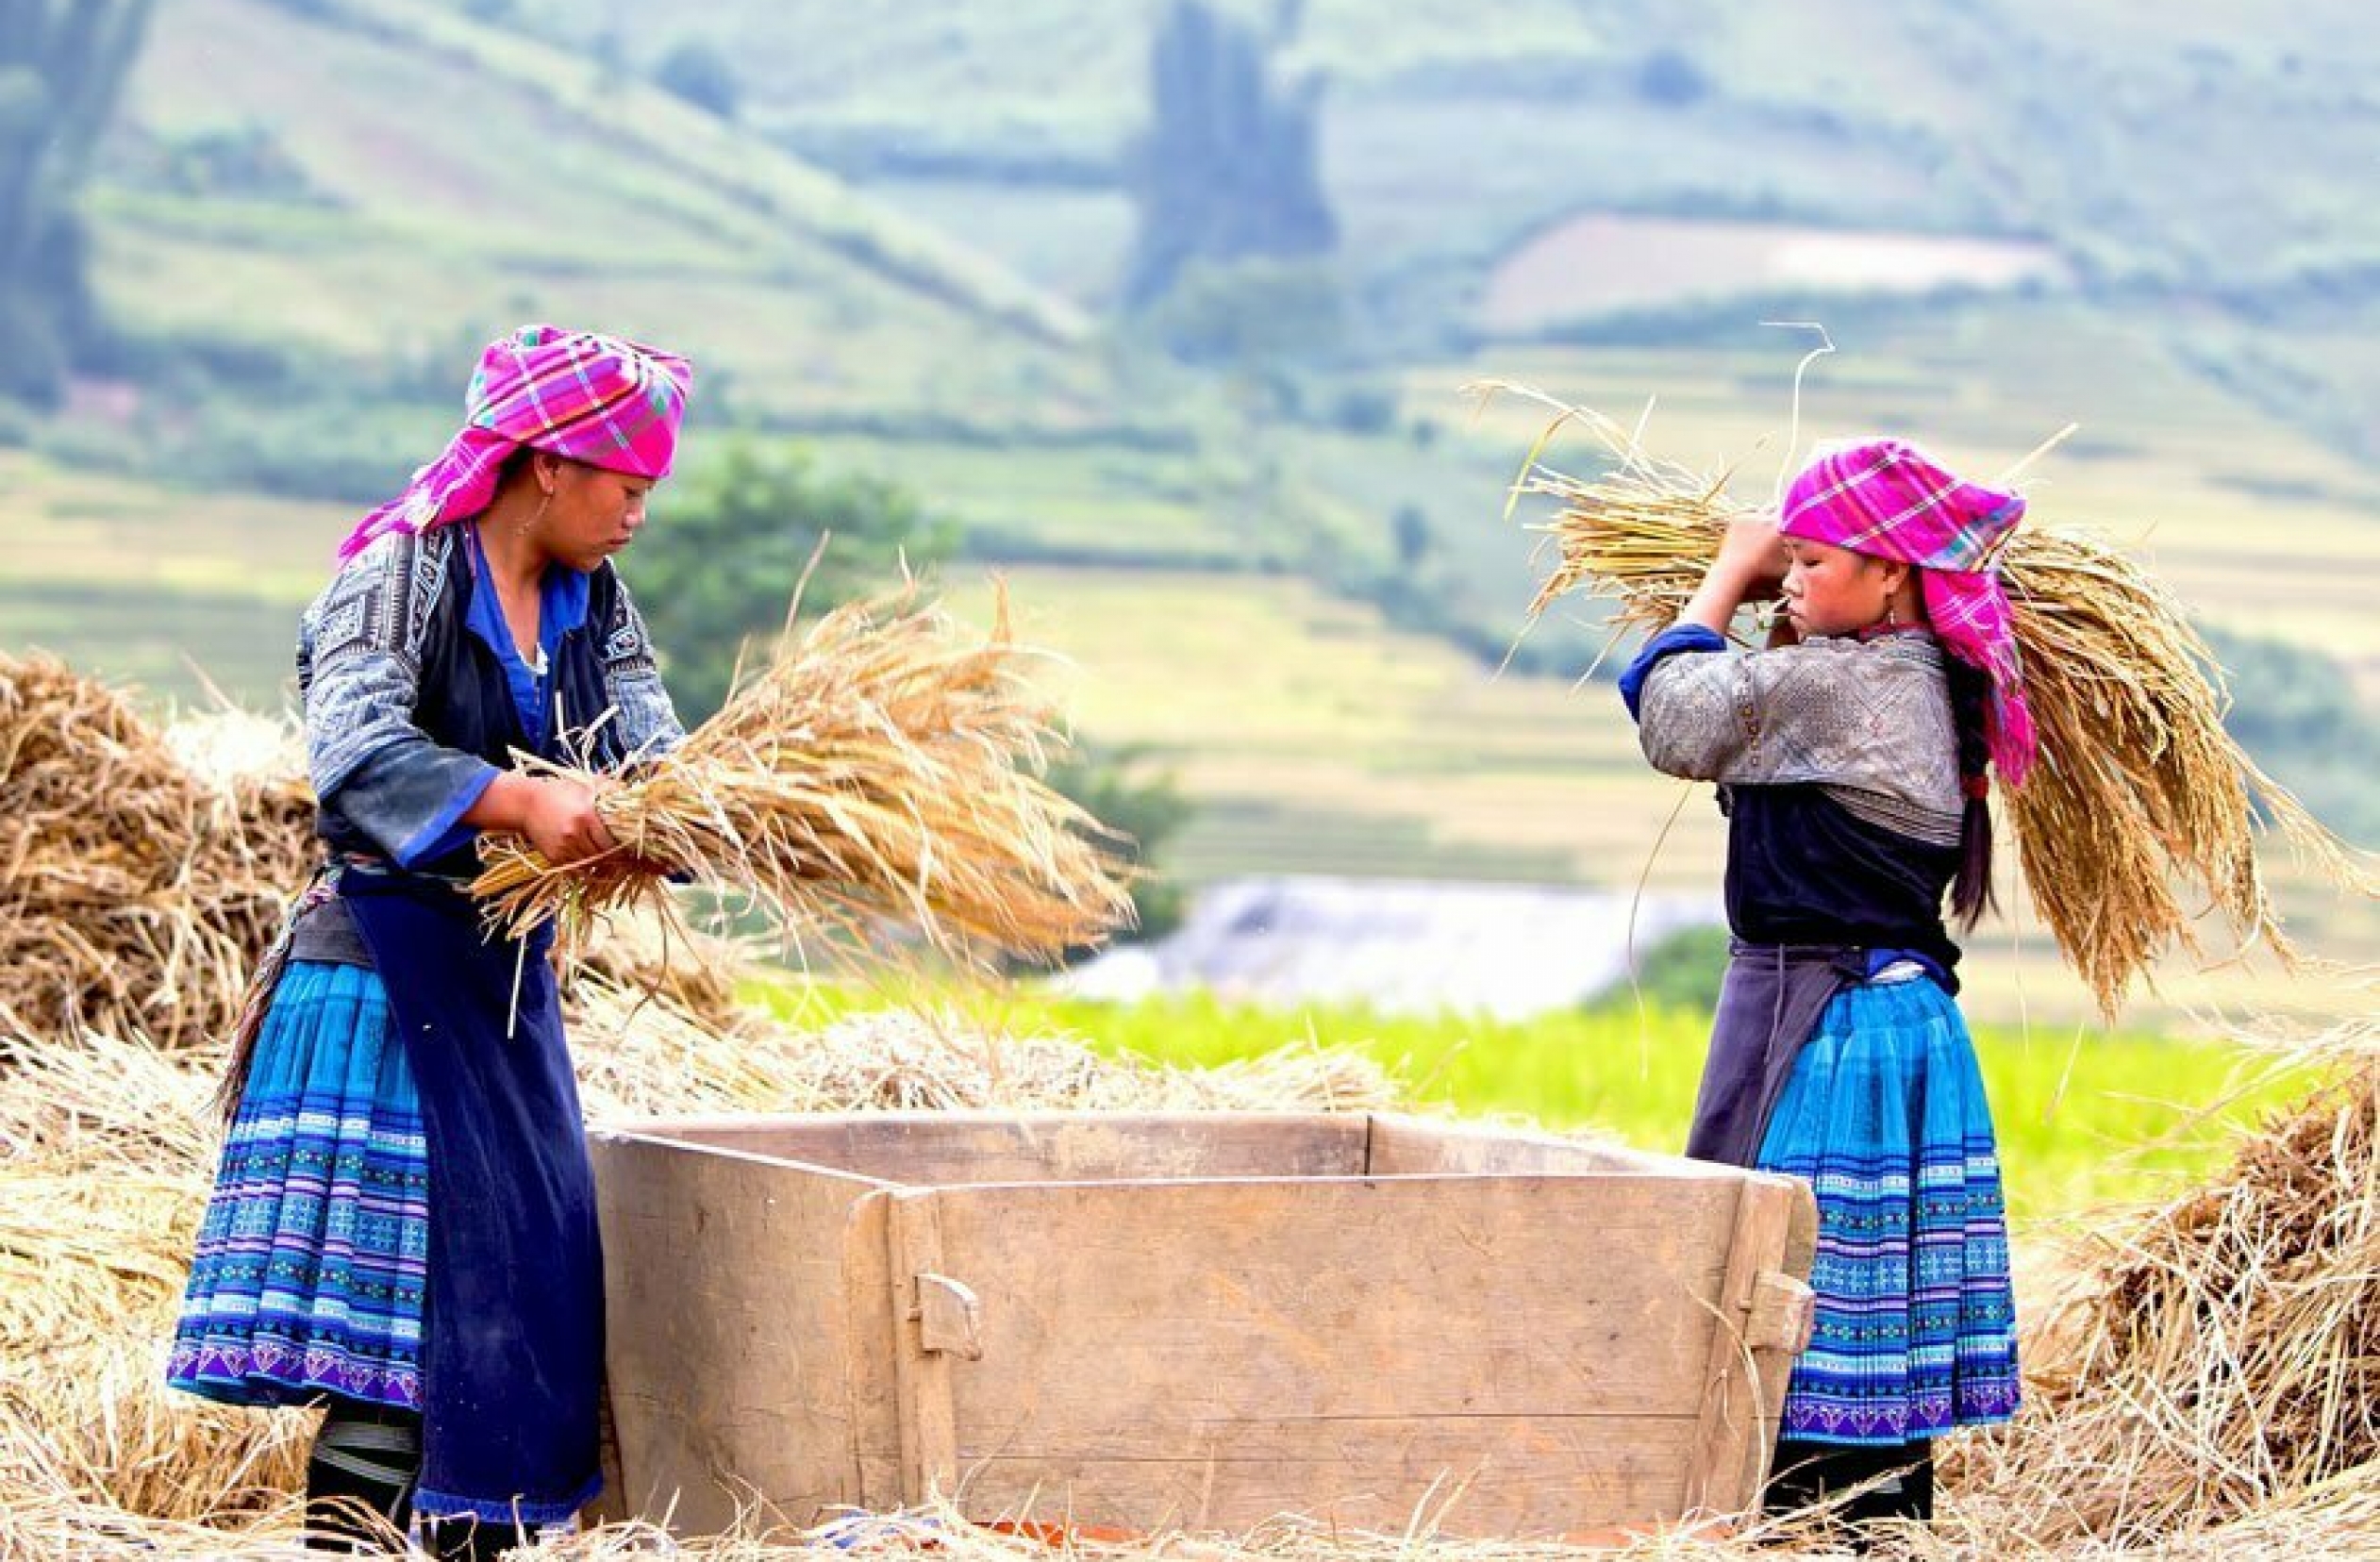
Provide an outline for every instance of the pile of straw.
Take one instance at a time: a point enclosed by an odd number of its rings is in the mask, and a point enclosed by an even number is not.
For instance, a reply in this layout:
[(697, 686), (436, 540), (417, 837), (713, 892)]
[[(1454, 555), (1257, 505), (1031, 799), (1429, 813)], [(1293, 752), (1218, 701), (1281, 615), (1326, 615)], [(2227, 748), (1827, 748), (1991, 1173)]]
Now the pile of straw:
[(2034, 1329), (2036, 1405), (2023, 1436), (1990, 1445), (1972, 1471), (1984, 1492), (2010, 1509), (2029, 1496), (2036, 1510), (2021, 1516), (2024, 1533), (2044, 1546), (2095, 1539), (2147, 1547), (2179, 1532), (2235, 1522), (2356, 1488), (2380, 1495), (2380, 1025), (2336, 1042), (2347, 1064), (2343, 1076), (2244, 1141), (2225, 1172), (2128, 1226), (2093, 1235), (2083, 1287)]
[[(170, 1336), (214, 1161), (211, 1067), (199, 1059), (96, 1035), (47, 1041), (8, 1036), (0, 1066), (0, 1555), (132, 1555), (150, 1520), (213, 1523), (280, 1504), (298, 1481), (308, 1419), (299, 1414), (246, 1414), (163, 1390), (158, 1348)], [(10, 1545), (27, 1531), (90, 1540)], [(122, 1535), (122, 1544), (102, 1546), (94, 1537)]]
[(953, 1014), (899, 1009), (856, 1013), (813, 1033), (786, 1028), (748, 1016), (731, 1044), (674, 1006), (591, 982), (582, 988), (574, 1035), (586, 1109), (594, 1118), (734, 1111), (798, 1112), (990, 1109), (1362, 1110), (1390, 1106), (1401, 1095), (1394, 1080), (1364, 1055), (1296, 1042), (1219, 1070), (1181, 1070), (1134, 1058), (1103, 1056), (1070, 1037), (1006, 1035)]
[(224, 1032), (239, 1012), (248, 965), (269, 941), (310, 851), (304, 788), (269, 768), (192, 770), (120, 692), (82, 676), (54, 658), (0, 655), (0, 1021), (51, 1035), (86, 1027), (146, 1035), (167, 1047), (191, 1047)]
[[(2040, 743), (2037, 765), (2022, 786), (2007, 789), (2007, 812), (2032, 902), (2065, 955), (2111, 1018), (2131, 983), (2174, 947), (2204, 956), (2196, 923), (2211, 906), (2241, 950), (2263, 944), (2288, 962), (2295, 954), (2270, 900), (2254, 848), (2260, 817), (2277, 827), (2304, 859), (2358, 893), (2375, 893), (2372, 872), (2234, 742), (2222, 724), (2228, 699), (2219, 665), (2175, 597), (2108, 541), (2086, 531), (2025, 524), (2011, 537), (2001, 560)], [(1610, 419), (1523, 389), (1498, 385), (1554, 407), (1558, 415), (1531, 450), (1512, 498), (1550, 497), (1560, 508), (1545, 531), (1557, 556), (1531, 607), (1532, 619), (1571, 591), (1613, 600), (1612, 635), (1668, 627), (1695, 590), (1731, 522), (1767, 507), (1729, 496), (1725, 476), (1699, 474), (1652, 457)], [(1598, 439), (1616, 464), (1594, 478), (1573, 477), (1540, 459), (1555, 433), (1575, 423)]]
[(1032, 657), (1010, 642), (1005, 620), (988, 640), (971, 635), (912, 590), (836, 608), (799, 636), (786, 635), (770, 660), (678, 749), (626, 784), (609, 787), (591, 773), (553, 767), (604, 791), (599, 806), (621, 850), (557, 868), (517, 837), (484, 840), (485, 870), (474, 887), (498, 921), (516, 931), (558, 917), (572, 936), (612, 910), (669, 904), (660, 864), (754, 899), (801, 945), (824, 936), (873, 944), (888, 924), (912, 928), (943, 953), (978, 960), (989, 951), (1041, 961), (1098, 941), (1131, 917), (1126, 867), (1102, 846), (1103, 827), (1040, 778), (1047, 755), (1059, 740), (1048, 704), (1027, 676)]

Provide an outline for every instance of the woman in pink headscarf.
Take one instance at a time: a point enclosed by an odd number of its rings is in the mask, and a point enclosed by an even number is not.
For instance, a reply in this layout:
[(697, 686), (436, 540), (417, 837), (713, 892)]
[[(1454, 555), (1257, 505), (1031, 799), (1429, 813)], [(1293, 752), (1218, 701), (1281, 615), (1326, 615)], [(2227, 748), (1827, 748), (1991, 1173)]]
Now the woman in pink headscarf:
[(603, 1306), (591, 1173), (545, 945), (488, 939), (467, 892), (481, 830), (521, 833), (556, 862), (617, 849), (584, 786), (515, 769), (521, 752), (611, 770), (665, 752), (683, 738), (638, 610), (611, 563), (645, 525), (648, 493), (669, 472), (691, 379), (685, 359), (612, 337), (534, 325), (490, 344), (466, 394), (466, 422), (442, 454), (346, 538), (336, 575), (303, 618), (296, 661), (325, 861), (260, 973), (227, 1088), (235, 1106), (168, 1368), (171, 1385), (223, 1403), (325, 1406), (308, 1476), (310, 1527), (335, 1550), (369, 1533), (361, 1513), (416, 1531), (438, 1557), (491, 1557), (524, 1533), (564, 1526), (595, 1492)]
[[(2019, 783), (2035, 757), (2019, 656), (1993, 559), (2024, 510), (2021, 498), (1960, 480), (1903, 440), (1872, 440), (1822, 449), (1790, 485), (1779, 517), (1739, 521), (1677, 623), (1651, 641), (1620, 680), (1647, 757), (1667, 773), (1716, 782), (1730, 829), (1724, 889), (1733, 948), (1688, 1145), (1689, 1155), (1804, 1176), (1817, 1190), (1816, 1330), (1788, 1387), (1770, 1502), (1788, 1508), (1874, 1483), (1847, 1505), (1853, 1519), (1931, 1517), (1932, 1439), (1956, 1427), (2006, 1421), (2020, 1396), (2005, 1213), (1991, 1120), (1971, 1041), (1954, 1000), (1958, 949), (1944, 924), (1943, 904), (1970, 928), (1990, 902), (1989, 772)], [(1765, 651), (1733, 653), (1723, 637), (1739, 606), (1782, 592), (1784, 616)]]

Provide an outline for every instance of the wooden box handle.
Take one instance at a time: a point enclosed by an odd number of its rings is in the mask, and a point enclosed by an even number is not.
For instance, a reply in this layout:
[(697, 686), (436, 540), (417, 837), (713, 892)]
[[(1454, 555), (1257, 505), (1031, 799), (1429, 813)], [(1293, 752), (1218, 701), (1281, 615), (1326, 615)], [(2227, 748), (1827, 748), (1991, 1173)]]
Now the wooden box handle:
[(1797, 1356), (1808, 1344), (1814, 1322), (1814, 1294), (1809, 1285), (1788, 1273), (1773, 1271), (1761, 1273), (1756, 1280), (1744, 1333), (1745, 1347), (1755, 1352), (1780, 1351)]
[(921, 1324), (921, 1347), (928, 1353), (945, 1353), (971, 1360), (981, 1359), (983, 1353), (980, 1331), (981, 1306), (977, 1295), (964, 1283), (938, 1273), (922, 1272), (916, 1275), (916, 1299), (911, 1314)]

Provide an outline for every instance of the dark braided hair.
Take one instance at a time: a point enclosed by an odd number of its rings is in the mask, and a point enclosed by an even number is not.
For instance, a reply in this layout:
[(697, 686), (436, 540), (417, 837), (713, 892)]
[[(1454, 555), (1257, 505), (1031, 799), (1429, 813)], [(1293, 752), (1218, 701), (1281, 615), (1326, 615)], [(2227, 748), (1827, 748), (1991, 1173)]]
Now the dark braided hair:
[(1951, 909), (1964, 930), (1972, 930), (1985, 912), (1998, 910), (1992, 881), (1992, 825), (1986, 781), (1989, 756), (1985, 735), (1985, 712), (1990, 690), (1989, 674), (1946, 653), (1944, 660), (1957, 747), (1958, 770), (1965, 798), (1960, 828), (1959, 863), (1951, 894)]

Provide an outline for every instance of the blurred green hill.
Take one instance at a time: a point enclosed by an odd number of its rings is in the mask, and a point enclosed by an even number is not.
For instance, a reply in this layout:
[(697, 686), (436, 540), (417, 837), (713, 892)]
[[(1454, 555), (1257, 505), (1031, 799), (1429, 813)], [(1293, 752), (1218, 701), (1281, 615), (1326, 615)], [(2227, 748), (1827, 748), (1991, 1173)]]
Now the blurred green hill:
[[(733, 426), (901, 483), (963, 533), (964, 580), (1007, 570), (1033, 631), (1073, 658), (1088, 729), (1175, 765), (1198, 810), (1180, 864), (1194, 876), (1266, 869), (1635, 883), (1671, 795), (1643, 773), (1607, 691), (1571, 689), (1603, 644), (1591, 608), (1564, 607), (1496, 681), (1533, 585), (1529, 535), (1500, 520), (1503, 488), (1542, 421), (1506, 405), (1476, 417), (1459, 385), (1506, 375), (1644, 424), (1653, 448), (1755, 487), (1773, 481), (1793, 432), (1793, 366), (1815, 337), (1763, 321), (1822, 321), (1839, 348), (1806, 382), (1800, 436), (1900, 428), (1989, 474), (2072, 420), (2085, 430), (2039, 471), (2037, 514), (2101, 524), (2148, 550), (2257, 684), (2332, 687), (2330, 702), (2264, 724), (2259, 740), (2325, 747), (2378, 697), (2380, 374), (2379, 37), (2334, 0), (2252, 18), (2209, 3), (1753, 4), (1517, 0), (1488, 14), (1449, 0), (1229, 2), (1277, 78), (1316, 93), (1319, 170), (1340, 241), (1326, 259), (1198, 273), (1145, 316), (1115, 305), (1135, 241), (1133, 161), (1151, 99), (1151, 45), (1172, 0), (924, 0), (897, 8), (735, 0), (670, 11), (604, 0), (177, 0), (162, 6), (83, 200), (108, 348), (52, 410), (0, 409), (0, 478), (12, 495), (0, 644), (40, 641), (185, 696), (207, 676), (251, 702), (275, 697), (291, 624), (345, 524), (437, 448), (477, 345), (523, 319), (595, 323), (690, 352), (703, 368), (690, 463)], [(2372, 917), (2288, 885), (2326, 953), (2380, 950)], [(1650, 882), (1706, 884), (1717, 835), (1689, 818)], [(2345, 822), (2362, 762), (2328, 755), (2298, 770)]]

